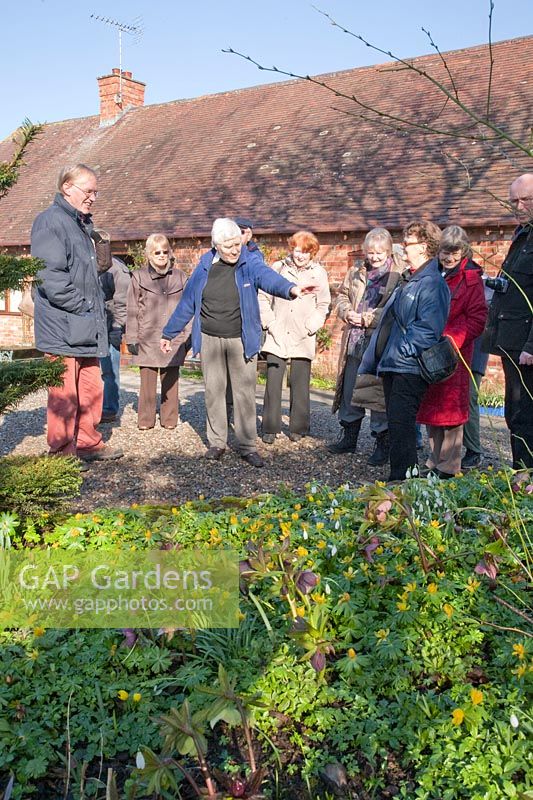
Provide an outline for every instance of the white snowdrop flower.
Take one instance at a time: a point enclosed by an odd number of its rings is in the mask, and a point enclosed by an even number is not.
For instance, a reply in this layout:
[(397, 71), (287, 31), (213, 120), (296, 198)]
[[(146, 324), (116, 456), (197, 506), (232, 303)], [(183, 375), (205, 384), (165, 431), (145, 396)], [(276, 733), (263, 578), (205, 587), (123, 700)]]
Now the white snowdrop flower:
[(337, 530), (340, 528), (340, 521), (336, 519), (334, 527), (336, 531)]
[(308, 533), (306, 529), (304, 529), (302, 533), (302, 536), (304, 540), (307, 540), (308, 538)]
[(325, 583), (324, 590), (326, 595), (330, 595), (331, 591), (329, 583)]
[(317, 487), (316, 486), (312, 486), (311, 489), (311, 494), (316, 494), (317, 490)]
[(336, 546), (332, 544), (330, 548), (331, 556), (335, 556), (336, 555), (338, 551)]
[(515, 729), (519, 727), (519, 721), (516, 715), (513, 712), (510, 717), (510, 722), (511, 726)]
[(136, 755), (136, 765), (137, 769), (141, 770), (145, 768), (146, 764), (144, 756), (142, 752), (138, 751)]
[(336, 498), (334, 498), (331, 502), (331, 506), (333, 507), (337, 507), (338, 506), (338, 502)]

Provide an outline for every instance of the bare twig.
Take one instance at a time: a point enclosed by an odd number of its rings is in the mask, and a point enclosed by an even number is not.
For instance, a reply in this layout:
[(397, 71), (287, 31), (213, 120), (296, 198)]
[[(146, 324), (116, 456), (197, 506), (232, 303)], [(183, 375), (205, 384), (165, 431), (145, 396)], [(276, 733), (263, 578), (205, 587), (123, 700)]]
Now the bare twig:
[(502, 605), (524, 619), (533, 627), (533, 618), (521, 611), (511, 604), (494, 594), (493, 596), (496, 602)]

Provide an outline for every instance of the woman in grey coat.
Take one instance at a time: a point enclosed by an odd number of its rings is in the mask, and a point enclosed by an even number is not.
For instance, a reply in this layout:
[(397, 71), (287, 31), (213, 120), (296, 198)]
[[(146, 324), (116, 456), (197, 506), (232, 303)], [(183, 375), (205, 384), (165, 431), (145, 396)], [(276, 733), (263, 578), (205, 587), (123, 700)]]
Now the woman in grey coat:
[(167, 237), (161, 234), (153, 234), (148, 237), (145, 247), (147, 263), (133, 274), (127, 298), (126, 340), (129, 352), (133, 354), (133, 364), (139, 366), (141, 383), (138, 410), (138, 429), (145, 430), (153, 428), (156, 420), (157, 377), (159, 372), (161, 385), (160, 423), (163, 428), (174, 429), (178, 421), (178, 390), (179, 368), (184, 362), (188, 346), (190, 327), (174, 339), (169, 353), (163, 353), (160, 348), (161, 331), (172, 312), (180, 301), (187, 279), (185, 273), (174, 265), (174, 259)]

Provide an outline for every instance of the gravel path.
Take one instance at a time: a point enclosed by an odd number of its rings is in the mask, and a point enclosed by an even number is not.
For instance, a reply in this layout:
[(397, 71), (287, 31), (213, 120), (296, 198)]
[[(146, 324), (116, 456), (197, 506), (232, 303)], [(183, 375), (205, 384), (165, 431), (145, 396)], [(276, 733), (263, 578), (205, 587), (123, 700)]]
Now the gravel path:
[[(132, 503), (180, 503), (200, 496), (247, 495), (275, 490), (282, 483), (300, 491), (308, 481), (319, 481), (335, 487), (344, 482), (371, 481), (387, 478), (387, 468), (367, 467), (366, 460), (373, 447), (367, 420), (363, 425), (359, 453), (333, 456), (325, 448), (324, 443), (336, 438), (339, 431), (337, 420), (331, 413), (331, 394), (324, 392), (312, 392), (312, 434), (298, 443), (291, 443), (286, 434), (287, 416), (283, 418), (285, 432), (269, 447), (258, 438), (258, 449), (266, 463), (262, 470), (247, 465), (233, 449), (228, 450), (220, 462), (205, 461), (205, 409), (202, 383), (185, 379), (180, 380), (180, 422), (174, 432), (157, 427), (148, 431), (138, 431), (136, 413), (139, 375), (127, 369), (122, 373), (121, 418), (117, 423), (101, 425), (104, 439), (125, 452), (125, 457), (115, 462), (93, 463), (85, 474), (80, 496), (73, 501), (73, 510), (87, 511), (99, 506), (126, 506)], [(28, 398), (14, 411), (0, 418), (0, 454), (39, 454), (46, 451), (45, 426), (46, 392), (40, 392)], [(510, 454), (507, 431), (502, 418), (482, 417), (482, 442), (486, 452), (486, 463), (499, 464), (501, 458), (508, 459)], [(262, 409), (263, 386), (258, 386), (257, 395), (258, 426)], [(230, 447), (235, 446), (234, 438), (230, 438)], [(289, 410), (285, 400), (284, 414)]]

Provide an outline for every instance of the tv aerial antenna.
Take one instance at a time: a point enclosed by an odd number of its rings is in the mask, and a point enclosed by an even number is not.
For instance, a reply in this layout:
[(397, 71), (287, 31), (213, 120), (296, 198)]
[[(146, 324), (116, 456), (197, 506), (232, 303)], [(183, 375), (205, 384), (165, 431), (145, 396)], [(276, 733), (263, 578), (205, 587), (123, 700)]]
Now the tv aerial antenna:
[(131, 24), (124, 23), (117, 20), (94, 14), (90, 14), (90, 18), (107, 25), (118, 31), (119, 47), (119, 91), (115, 98), (115, 102), (122, 107), (122, 33), (131, 35), (134, 39), (134, 44), (138, 43), (144, 31), (142, 23), (143, 23), (142, 17), (136, 17)]

